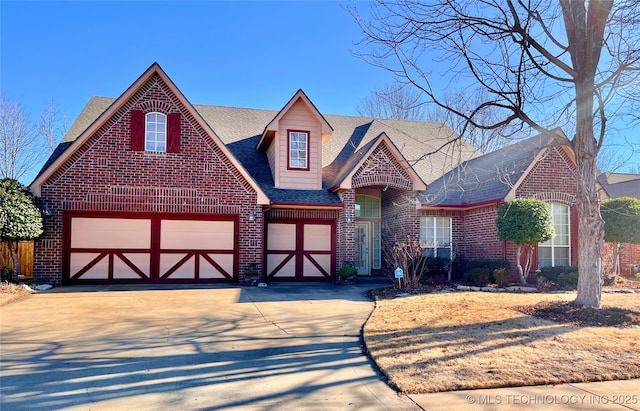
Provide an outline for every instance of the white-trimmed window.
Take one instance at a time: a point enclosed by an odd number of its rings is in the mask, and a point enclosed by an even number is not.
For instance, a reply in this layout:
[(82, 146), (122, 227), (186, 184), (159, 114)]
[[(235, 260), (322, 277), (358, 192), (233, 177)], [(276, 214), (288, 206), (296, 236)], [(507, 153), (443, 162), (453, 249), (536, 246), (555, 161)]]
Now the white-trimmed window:
[(288, 148), (289, 146), (288, 155), (288, 169), (300, 169), (309, 170), (309, 154), (308, 145), (309, 133), (305, 131), (288, 131)]
[(447, 217), (421, 217), (420, 222), (420, 238), (424, 251), (424, 255), (428, 257), (437, 257), (450, 259), (452, 254), (452, 219)]
[(166, 151), (167, 121), (165, 114), (156, 112), (146, 113), (145, 120), (145, 151), (164, 152)]
[(554, 225), (556, 234), (554, 238), (538, 244), (538, 267), (569, 266), (571, 263), (570, 246), (571, 242), (570, 235), (570, 210), (568, 206), (556, 203), (549, 203), (552, 212)]

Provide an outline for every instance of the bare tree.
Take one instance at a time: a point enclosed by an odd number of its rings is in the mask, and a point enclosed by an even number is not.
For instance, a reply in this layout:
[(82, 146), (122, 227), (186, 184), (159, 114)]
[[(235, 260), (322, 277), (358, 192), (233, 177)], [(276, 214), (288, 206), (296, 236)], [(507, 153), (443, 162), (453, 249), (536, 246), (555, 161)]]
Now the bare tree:
[[(553, 137), (552, 128), (563, 127), (572, 137), (572, 145), (576, 158), (576, 178), (578, 182), (576, 200), (579, 216), (578, 256), (580, 273), (576, 303), (584, 306), (601, 307), (603, 222), (596, 187), (596, 158), (605, 138), (607, 122), (613, 118), (632, 117), (637, 112), (640, 90), (636, 85), (640, 74), (640, 10), (633, 0), (621, 0), (614, 8), (613, 0), (562, 0), (558, 3), (550, 0), (492, 0), (476, 1), (435, 0), (424, 2), (413, 0), (376, 0), (368, 17), (355, 8), (351, 11), (366, 37), (359, 43), (361, 57), (407, 81), (423, 92), (426, 99), (464, 120), (465, 128), (471, 125), (481, 129), (499, 129), (510, 124), (521, 124)], [(486, 98), (466, 112), (446, 104), (439, 89), (440, 83), (464, 91), (480, 87), (486, 91)], [(477, 114), (492, 108), (499, 113), (498, 119), (485, 123)]]
[(66, 133), (68, 129), (68, 118), (62, 113), (61, 113), (55, 101), (52, 98), (40, 114), (40, 119), (37, 128), (38, 133), (49, 150), (49, 154), (55, 149)]
[(359, 115), (368, 117), (386, 119), (413, 120), (425, 120), (426, 116), (425, 103), (421, 92), (412, 87), (398, 83), (393, 83), (371, 90), (370, 94), (357, 104), (356, 110)]
[[(437, 121), (447, 124), (463, 138), (483, 153), (491, 152), (529, 136), (530, 132), (519, 124), (509, 124), (499, 128), (491, 129), (476, 127), (472, 124), (468, 124), (465, 119), (456, 115), (452, 112), (436, 105), (431, 105), (428, 116), (431, 121)], [(463, 92), (445, 91), (442, 98), (444, 103), (449, 107), (454, 107), (456, 112), (470, 113), (488, 97), (485, 89), (479, 89), (475, 92), (470, 94)], [(485, 124), (490, 124), (498, 121), (500, 114), (495, 108), (489, 107), (487, 109), (479, 111), (474, 114), (474, 122)]]
[[(597, 158), (597, 167), (602, 172), (633, 172), (634, 166), (633, 162), (637, 160), (639, 153), (640, 147), (635, 147), (637, 143), (635, 145), (631, 142), (625, 139), (623, 143), (618, 142), (616, 143), (612, 142), (602, 145)], [(637, 167), (640, 165), (636, 163), (635, 166)]]
[(0, 179), (6, 178), (18, 180), (30, 172), (34, 167), (38, 165), (42, 156), (41, 144), (33, 130), (26, 109), (16, 101), (12, 101), (0, 95), (0, 143), (2, 150), (0, 160)]
[[(465, 120), (455, 115), (450, 111), (434, 105), (427, 105), (422, 92), (409, 84), (403, 84), (396, 82), (371, 90), (370, 94), (357, 104), (356, 111), (359, 115), (374, 118), (425, 121), (440, 122), (449, 126), (462, 138), (484, 153), (494, 151), (517, 140), (529, 137), (529, 132), (523, 129), (522, 124), (510, 124), (498, 129), (484, 129), (476, 127), (471, 124), (467, 125)], [(461, 92), (444, 92), (443, 100), (448, 107), (454, 107), (457, 112), (470, 113), (477, 105), (483, 101), (484, 90), (480, 89), (478, 92), (467, 95)], [(492, 107), (475, 113), (476, 122), (485, 124), (496, 120), (499, 114)]]

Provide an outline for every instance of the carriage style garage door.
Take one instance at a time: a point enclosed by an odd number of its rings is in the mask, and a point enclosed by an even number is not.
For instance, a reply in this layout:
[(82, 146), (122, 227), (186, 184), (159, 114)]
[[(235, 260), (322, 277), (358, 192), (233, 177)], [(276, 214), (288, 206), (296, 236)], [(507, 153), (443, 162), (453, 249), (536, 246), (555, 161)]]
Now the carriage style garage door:
[(98, 282), (121, 283), (232, 282), (237, 281), (238, 252), (237, 216), (213, 216), (204, 219), (202, 215), (182, 215), (160, 214), (146, 215), (130, 214), (66, 213), (65, 217), (64, 238), (65, 243), (64, 278), (66, 283), (89, 283)]
[(271, 281), (329, 281), (335, 279), (334, 267), (336, 243), (335, 238), (335, 221), (317, 221), (311, 222), (307, 220), (301, 221), (267, 221), (266, 260), (267, 279)]

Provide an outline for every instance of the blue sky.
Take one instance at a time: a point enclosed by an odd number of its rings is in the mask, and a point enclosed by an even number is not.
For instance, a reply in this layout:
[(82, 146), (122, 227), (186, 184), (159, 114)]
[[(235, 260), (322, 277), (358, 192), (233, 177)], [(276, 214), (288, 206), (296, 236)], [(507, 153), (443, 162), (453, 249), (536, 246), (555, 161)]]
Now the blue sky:
[[(2, 93), (27, 108), (35, 119), (50, 100), (55, 100), (60, 111), (73, 121), (91, 96), (117, 97), (156, 60), (192, 103), (272, 109), (279, 110), (299, 88), (303, 89), (323, 114), (355, 115), (357, 104), (373, 89), (391, 82), (393, 77), (388, 72), (370, 65), (350, 54), (362, 33), (344, 7), (346, 3), (326, 1), (250, 2), (106, 1), (50, 1), (42, 2), (1, 0), (0, 5), (0, 85)], [(637, 140), (636, 135), (615, 136)]]
[(322, 113), (355, 115), (355, 106), (372, 88), (390, 82), (390, 75), (351, 55), (350, 51), (361, 35), (350, 14), (337, 2), (10, 2), (2, 1), (2, 92), (26, 106), (36, 115), (52, 97), (69, 117), (74, 118), (92, 95), (118, 97), (152, 62), (157, 61), (192, 103), (274, 109), (278, 111), (299, 88), (303, 88)]

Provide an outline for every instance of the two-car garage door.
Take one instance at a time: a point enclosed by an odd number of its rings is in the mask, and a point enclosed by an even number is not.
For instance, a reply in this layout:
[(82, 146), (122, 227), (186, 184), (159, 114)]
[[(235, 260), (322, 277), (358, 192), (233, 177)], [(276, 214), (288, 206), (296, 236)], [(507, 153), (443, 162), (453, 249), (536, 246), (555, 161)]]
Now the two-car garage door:
[(65, 244), (64, 263), (64, 278), (66, 283), (81, 283), (104, 282), (114, 283), (211, 282), (237, 282), (238, 250), (237, 216), (178, 216), (167, 214), (137, 215), (131, 214), (66, 213), (65, 217), (64, 238)]

